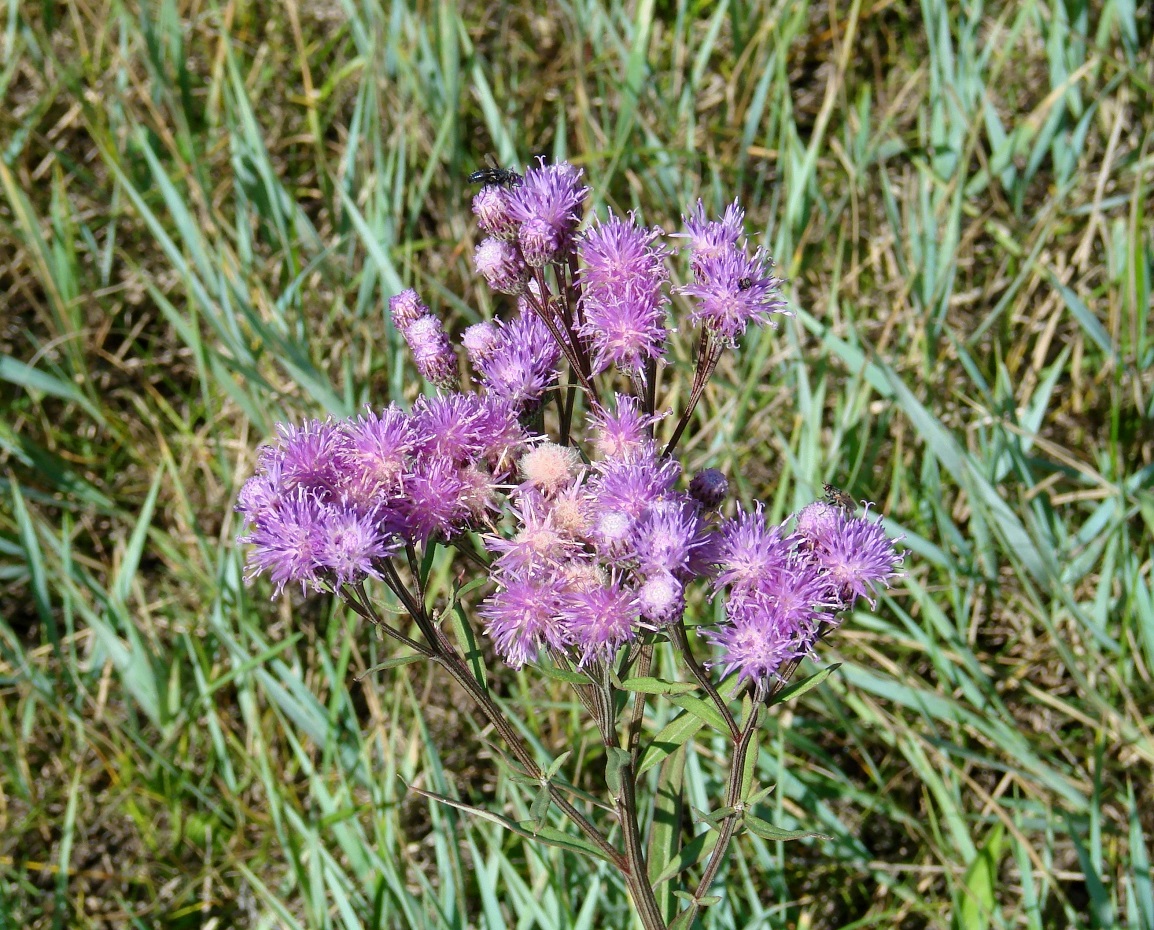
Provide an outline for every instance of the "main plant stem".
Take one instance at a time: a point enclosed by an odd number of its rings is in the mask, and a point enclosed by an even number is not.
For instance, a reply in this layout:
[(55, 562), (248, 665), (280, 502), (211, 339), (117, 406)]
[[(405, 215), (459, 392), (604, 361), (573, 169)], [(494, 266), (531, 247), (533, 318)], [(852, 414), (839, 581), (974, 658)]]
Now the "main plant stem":
[[(471, 697), (508, 746), (517, 761), (529, 776), (546, 784), (552, 801), (581, 831), (621, 873), (645, 930), (668, 930), (649, 879), (638, 817), (634, 760), (640, 721), (636, 708), (630, 723), (628, 740), (630, 757), (621, 767), (621, 792), (614, 802), (624, 841), (624, 852), (617, 850), (593, 823), (573, 805), (561, 788), (548, 781), (529, 748), (464, 660), (429, 616), (422, 595), (416, 596), (407, 588), (391, 563), (386, 563), (385, 581), (401, 600), (423, 634), (427, 647), (386, 627), (364, 597), (365, 616), (369, 616), (397, 638), (441, 665)], [(602, 682), (593, 693), (602, 699), (595, 702), (606, 745), (611, 745), (613, 702), (606, 684)], [(418, 580), (418, 591), (423, 593), (415, 554), (409, 550), (410, 566)], [(641, 666), (647, 672), (652, 652), (643, 652)]]
[[(613, 801), (622, 832), (626, 865), (622, 872), (637, 913), (646, 930), (668, 930), (650, 881), (639, 824), (636, 790), (635, 755), (644, 708), (644, 695), (637, 692), (626, 735), (625, 760), (621, 761), (618, 768), (619, 788)], [(609, 667), (606, 663), (600, 670), (599, 680), (595, 680), (595, 717), (608, 757), (619, 751), (613, 692), (609, 682)], [(638, 670), (643, 677), (648, 673), (652, 657), (652, 647), (643, 647), (639, 655)]]
[(634, 762), (630, 760), (621, 766), (621, 796), (617, 801), (618, 816), (622, 827), (625, 855), (629, 869), (624, 874), (638, 914), (646, 930), (666, 930), (666, 924), (649, 878), (638, 822)]

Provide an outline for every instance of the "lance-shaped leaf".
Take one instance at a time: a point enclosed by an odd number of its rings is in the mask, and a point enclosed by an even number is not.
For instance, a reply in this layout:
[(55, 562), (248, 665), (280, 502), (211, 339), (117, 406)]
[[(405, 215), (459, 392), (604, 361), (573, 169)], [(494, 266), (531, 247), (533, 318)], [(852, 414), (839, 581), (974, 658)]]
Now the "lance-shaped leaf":
[(673, 918), (673, 905), (672, 888), (668, 885), (660, 885), (660, 876), (664, 875), (680, 852), (680, 840), (682, 829), (684, 775), (686, 755), (685, 751), (677, 751), (668, 757), (662, 765), (653, 802), (653, 816), (649, 836), (647, 863), (650, 881), (654, 888), (656, 901), (666, 921)]
[(686, 710), (720, 732), (729, 734), (729, 728), (724, 719), (713, 705), (697, 697), (685, 694), (670, 694), (668, 700)]
[(622, 797), (623, 773), (631, 761), (631, 754), (626, 750), (615, 746), (611, 746), (606, 749), (607, 756), (606, 761), (606, 784), (611, 796), (615, 799)]
[(592, 681), (588, 676), (582, 673), (561, 668), (543, 663), (531, 665), (533, 669), (549, 679), (566, 683), (580, 685), (591, 685)]
[(748, 830), (762, 839), (774, 841), (787, 841), (808, 838), (818, 838), (829, 839), (829, 837), (819, 833), (808, 831), (793, 831), (779, 828), (762, 819), (748, 813), (743, 816), (743, 823)]
[(781, 704), (799, 697), (823, 682), (839, 667), (841, 663), (835, 663), (798, 682), (785, 688), (769, 701), (769, 705)]
[(670, 754), (690, 740), (705, 724), (704, 720), (689, 713), (683, 713), (668, 724), (655, 736), (642, 753), (637, 769), (638, 776), (662, 761)]
[(697, 836), (679, 850), (663, 871), (654, 880), (653, 884), (658, 885), (668, 881), (685, 870), (694, 866), (705, 858), (713, 851), (720, 834), (715, 830), (710, 830)]
[(695, 684), (687, 682), (667, 681), (653, 677), (631, 677), (617, 683), (617, 687), (625, 691), (659, 695), (668, 694), (683, 694), (694, 691), (698, 688)]
[(390, 658), (379, 664), (368, 669), (356, 678), (357, 682), (370, 674), (395, 668), (414, 663), (427, 658), (419, 653), (414, 653)]
[(546, 820), (551, 802), (551, 796), (549, 786), (547, 782), (540, 786), (530, 809), (530, 818), (534, 831), (538, 832), (546, 826)]

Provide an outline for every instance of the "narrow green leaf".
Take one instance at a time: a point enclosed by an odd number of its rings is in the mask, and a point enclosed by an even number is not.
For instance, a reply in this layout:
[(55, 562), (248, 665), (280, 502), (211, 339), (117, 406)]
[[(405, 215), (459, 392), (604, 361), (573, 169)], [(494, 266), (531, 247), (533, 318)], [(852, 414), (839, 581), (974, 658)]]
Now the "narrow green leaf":
[(663, 728), (646, 747), (641, 756), (637, 769), (638, 776), (663, 760), (671, 753), (683, 745), (695, 735), (706, 722), (702, 719), (687, 712), (677, 717)]
[(1135, 908), (1139, 915), (1141, 923), (1136, 925), (1136, 930), (1154, 930), (1154, 881), (1150, 858), (1143, 833), (1142, 823), (1132, 785), (1128, 785), (1130, 826), (1129, 833), (1130, 867)]
[(75, 384), (61, 379), (45, 371), (28, 365), (9, 356), (0, 356), (0, 379), (27, 390), (53, 396), (76, 404), (103, 426), (106, 422), (102, 413), (80, 390)]
[(545, 777), (546, 781), (551, 780), (557, 773), (571, 754), (571, 750), (566, 750), (558, 756), (550, 763), (545, 772)]
[(154, 478), (149, 492), (140, 508), (137, 521), (122, 558), (121, 563), (111, 587), (111, 593), (121, 604), (126, 604), (130, 598), (132, 584), (141, 559), (159, 492), (164, 469), (159, 469)]
[(794, 700), (824, 682), (834, 671), (840, 667), (841, 663), (835, 663), (794, 684), (785, 688), (767, 703), (772, 706)]
[(710, 830), (698, 835), (683, 847), (654, 880), (655, 885), (665, 883), (677, 875), (704, 860), (714, 849), (720, 834), (714, 830)]
[(727, 805), (711, 811), (703, 811), (696, 808), (692, 808), (694, 816), (696, 822), (706, 824), (711, 830), (720, 830), (723, 821), (735, 813), (737, 808)]
[(457, 638), (463, 650), (465, 660), (469, 664), (474, 676), (484, 690), (488, 691), (487, 677), (482, 654), (473, 631), (460, 604), (454, 603), (450, 608), (449, 612)]
[(660, 695), (665, 694), (683, 694), (697, 690), (697, 686), (693, 683), (685, 682), (666, 681), (653, 677), (635, 677), (625, 679), (619, 683), (619, 687), (626, 691)]
[[(684, 776), (686, 752), (678, 751), (668, 757), (662, 765), (653, 801), (653, 813), (649, 836), (647, 855), (648, 874), (652, 885), (657, 885), (673, 860), (678, 856), (682, 826)], [(672, 887), (654, 888), (657, 901), (667, 923), (673, 916)]]
[(410, 654), (390, 658), (379, 664), (368, 669), (363, 673), (356, 677), (358, 681), (373, 673), (392, 669), (415, 663), (427, 658), (420, 654)]
[(631, 754), (626, 750), (615, 746), (611, 746), (606, 749), (607, 756), (606, 761), (606, 784), (611, 796), (616, 799), (621, 797), (623, 785), (623, 771), (631, 761)]
[(603, 860), (608, 861), (603, 852), (591, 843), (553, 827), (547, 826), (537, 829), (531, 821), (514, 821), (494, 812), (407, 784), (409, 789), (425, 797), (501, 826), (520, 836), (529, 839), (535, 839), (550, 845), (590, 855)]
[(593, 684), (587, 675), (579, 672), (563, 669), (553, 665), (541, 663), (532, 666), (533, 669), (549, 679), (566, 683), (578, 685), (588, 685)]
[(32, 518), (27, 508), (22, 490), (17, 481), (13, 479), (10, 486), (14, 515), (16, 519), (24, 561), (31, 583), (31, 591), (38, 615), (43, 623), (48, 640), (55, 652), (60, 653), (60, 636), (55, 614), (52, 605), (43, 554)]
[(676, 705), (686, 710), (720, 732), (729, 734), (729, 728), (715, 707), (703, 699), (684, 694), (669, 695), (669, 700)]
[(530, 819), (534, 826), (534, 830), (538, 832), (546, 826), (546, 820), (551, 802), (551, 796), (548, 784), (542, 784), (539, 788), (530, 809)]
[(790, 841), (813, 837), (829, 839), (822, 834), (809, 831), (787, 830), (776, 827), (764, 820), (746, 812), (743, 818), (743, 823), (750, 832), (763, 839), (773, 841)]

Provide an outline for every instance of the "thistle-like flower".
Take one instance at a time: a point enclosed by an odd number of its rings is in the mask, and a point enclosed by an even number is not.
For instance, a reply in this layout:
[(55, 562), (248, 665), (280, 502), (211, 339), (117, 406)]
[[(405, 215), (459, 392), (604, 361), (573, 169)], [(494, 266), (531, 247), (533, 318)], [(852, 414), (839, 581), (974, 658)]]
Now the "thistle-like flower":
[(526, 171), (522, 184), (509, 192), (509, 214), (519, 226), (518, 238), (525, 261), (530, 267), (540, 267), (563, 259), (571, 245), (581, 218), (580, 209), (588, 190), (580, 181), (582, 171), (571, 164), (563, 163), (545, 166), (543, 161), (537, 166)]

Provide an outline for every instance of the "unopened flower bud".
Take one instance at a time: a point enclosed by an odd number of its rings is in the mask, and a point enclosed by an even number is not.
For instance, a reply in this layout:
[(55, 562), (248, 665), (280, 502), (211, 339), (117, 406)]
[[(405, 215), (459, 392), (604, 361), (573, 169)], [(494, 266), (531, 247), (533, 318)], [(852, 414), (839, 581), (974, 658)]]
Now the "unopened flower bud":
[(509, 211), (509, 191), (498, 185), (486, 185), (475, 196), (472, 203), (472, 209), (478, 220), (478, 224), (483, 231), (499, 239), (506, 240), (516, 239), (518, 226)]
[(389, 299), (389, 309), (395, 325), (402, 333), (423, 316), (429, 315), (430, 311), (421, 301), (415, 290), (410, 288), (405, 290)]
[(637, 592), (638, 602), (642, 615), (660, 627), (675, 622), (683, 615), (686, 608), (682, 584), (671, 574), (663, 572), (648, 578)]
[(542, 220), (534, 218), (525, 222), (520, 229), (519, 240), (526, 263), (532, 267), (541, 267), (563, 258), (566, 241), (552, 226)]
[(481, 242), (475, 250), (474, 263), (476, 271), (484, 277), (491, 288), (497, 292), (515, 295), (523, 293), (529, 278), (529, 271), (518, 249), (514, 244), (498, 239), (490, 237)]
[(462, 337), (462, 343), (468, 355), (470, 362), (475, 366), (480, 365), (492, 357), (498, 346), (499, 332), (497, 328), (492, 322), (484, 321), (468, 327)]
[(425, 315), (413, 322), (404, 332), (418, 370), (422, 376), (432, 384), (446, 389), (455, 385), (457, 378), (456, 357), (438, 318), (431, 315)]
[(711, 509), (718, 507), (728, 494), (728, 482), (723, 473), (713, 468), (700, 471), (692, 480), (689, 486), (689, 492), (691, 496), (705, 507)]

